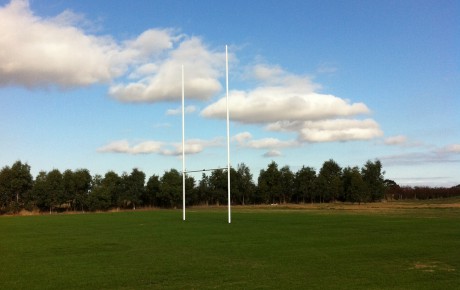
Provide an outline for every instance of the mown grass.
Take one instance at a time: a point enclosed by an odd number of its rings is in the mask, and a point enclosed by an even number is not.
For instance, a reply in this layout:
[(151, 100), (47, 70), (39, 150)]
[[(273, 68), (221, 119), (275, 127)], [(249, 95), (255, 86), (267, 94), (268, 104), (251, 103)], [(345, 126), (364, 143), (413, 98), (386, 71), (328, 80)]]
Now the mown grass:
[(422, 209), (409, 211), (404, 214), (396, 213), (376, 214), (367, 212), (356, 214), (344, 211), (278, 210), (234, 210), (232, 224), (227, 224), (226, 210), (188, 210), (187, 221), (181, 221), (181, 211), (167, 210), (90, 214), (13, 217), (0, 217), (0, 289), (268, 289), (272, 288), (287, 289), (457, 289), (460, 284), (460, 209)]

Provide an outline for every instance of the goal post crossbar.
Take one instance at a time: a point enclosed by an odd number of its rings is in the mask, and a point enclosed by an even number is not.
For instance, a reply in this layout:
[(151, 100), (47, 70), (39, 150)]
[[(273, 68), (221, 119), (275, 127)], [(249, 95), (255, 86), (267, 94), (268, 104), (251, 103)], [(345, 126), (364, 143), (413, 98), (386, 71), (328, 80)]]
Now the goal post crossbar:
[(182, 172), (186, 174), (189, 173), (203, 172), (214, 171), (221, 170), (225, 170), (228, 168), (210, 168), (212, 169), (208, 169), (194, 170), (187, 170)]

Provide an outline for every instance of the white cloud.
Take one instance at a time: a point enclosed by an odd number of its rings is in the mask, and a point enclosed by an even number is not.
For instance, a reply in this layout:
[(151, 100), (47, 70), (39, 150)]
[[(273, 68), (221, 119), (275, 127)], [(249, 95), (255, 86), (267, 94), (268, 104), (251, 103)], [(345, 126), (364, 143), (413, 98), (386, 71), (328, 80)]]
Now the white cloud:
[(149, 75), (156, 73), (158, 70), (158, 65), (154, 63), (145, 63), (147, 64), (143, 64), (135, 68), (133, 72), (129, 74), (128, 78), (131, 79), (138, 79), (143, 78)]
[(143, 154), (154, 153), (159, 151), (163, 145), (163, 143), (162, 142), (154, 141), (148, 141), (137, 144), (131, 147), (131, 152), (129, 153), (136, 154)]
[(359, 120), (351, 119), (330, 119), (330, 120), (295, 122), (278, 122), (267, 125), (267, 129), (271, 131), (290, 132), (296, 132), (300, 141), (305, 142), (331, 142), (340, 141), (363, 140), (369, 140), (380, 136), (384, 133), (379, 128), (378, 124), (372, 119)]
[(248, 132), (243, 132), (237, 134), (231, 138), (231, 140), (238, 143), (238, 146), (245, 148), (258, 149), (268, 149), (269, 151), (263, 154), (264, 157), (273, 157), (280, 156), (283, 154), (277, 149), (286, 148), (290, 148), (300, 146), (300, 143), (296, 140), (280, 140), (276, 138), (269, 138), (253, 139), (252, 134)]
[(385, 166), (406, 165), (414, 165), (428, 163), (446, 162), (447, 160), (445, 158), (441, 158), (437, 155), (432, 152), (410, 152), (406, 153), (391, 155), (384, 156), (379, 158)]
[(281, 67), (277, 66), (270, 66), (263, 64), (258, 64), (251, 68), (249, 74), (256, 79), (260, 81), (269, 81), (283, 76), (285, 73)]
[[(67, 10), (53, 18), (45, 18), (34, 15), (26, 0), (15, 0), (0, 8), (0, 86), (16, 85), (34, 88), (52, 86), (66, 88), (110, 81), (109, 95), (123, 102), (150, 102), (179, 100), (181, 96), (181, 65), (185, 67), (185, 97), (207, 101), (222, 90), (219, 79), (223, 76), (224, 60), (224, 51), (213, 51), (198, 37), (184, 35), (173, 29), (150, 29), (131, 39), (118, 41), (109, 36), (92, 35), (83, 27), (90, 27), (91, 23), (84, 16)], [(371, 113), (364, 103), (347, 100), (328, 94), (317, 93), (320, 87), (307, 76), (289, 73), (278, 66), (257, 63), (249, 69), (250, 77), (259, 84), (255, 88), (244, 91), (230, 91), (230, 120), (246, 124), (264, 124), (268, 130), (297, 133), (297, 140), (284, 141), (273, 138), (253, 140), (250, 134), (235, 136), (238, 143), (247, 147), (271, 149), (298, 146), (300, 142), (321, 142), (371, 139), (383, 135), (377, 123), (373, 119), (357, 120), (356, 116)], [(177, 146), (170, 144), (166, 146), (155, 141), (132, 145), (125, 141), (118, 141), (98, 149), (102, 152), (121, 152), (133, 154), (150, 153), (175, 154)], [(202, 117), (226, 119), (226, 98), (221, 98), (201, 111)], [(189, 152), (201, 152), (199, 143), (193, 145)], [(166, 115), (180, 114), (180, 109), (167, 110)], [(189, 105), (186, 112), (191, 113), (198, 109)]]
[(137, 78), (136, 80), (128, 83), (120, 83), (112, 85), (109, 91), (110, 95), (119, 100), (125, 102), (142, 102), (175, 101), (180, 100), (182, 93), (181, 66), (184, 65), (184, 77), (185, 97), (193, 99), (206, 100), (213, 96), (221, 90), (221, 85), (219, 81), (222, 71), (224, 56), (222, 52), (214, 52), (208, 49), (203, 43), (200, 38), (194, 37), (176, 37), (175, 41), (181, 41), (177, 47), (168, 47), (166, 56), (149, 59), (148, 67), (143, 64), (135, 67), (133, 73), (130, 74), (130, 79)]
[[(182, 107), (178, 107), (180, 108), (173, 109), (169, 109), (166, 111), (166, 115), (178, 115), (182, 114)], [(187, 114), (196, 112), (197, 110), (196, 106), (190, 105), (192, 106), (186, 106), (184, 109), (185, 113)]]
[(284, 148), (295, 147), (300, 145), (298, 141), (294, 140), (288, 140), (286, 141), (275, 138), (265, 138), (257, 139), (253, 140), (252, 134), (248, 132), (243, 132), (237, 134), (230, 139), (237, 142), (239, 146), (247, 148), (258, 149), (267, 149)]
[[(243, 123), (261, 123), (274, 122), (282, 120), (289, 121), (296, 121), (319, 120), (341, 117), (347, 117), (356, 115), (369, 113), (367, 106), (362, 103), (351, 104), (344, 100), (331, 95), (326, 95), (314, 93), (302, 94), (292, 87), (279, 87), (261, 87), (249, 92), (237, 91), (233, 91), (229, 96), (229, 105), (231, 120)], [(224, 119), (226, 116), (226, 98), (222, 98), (204, 109), (201, 113), (203, 117)]]
[(341, 141), (364, 140), (369, 140), (383, 135), (383, 132), (379, 128), (378, 124), (373, 119), (359, 120), (336, 119), (332, 120), (316, 121), (314, 122), (310, 121), (304, 122), (304, 126), (300, 131), (299, 137), (302, 141), (311, 142), (328, 142)]
[(453, 183), (449, 181), (450, 177), (446, 176), (421, 177), (418, 176), (416, 177), (400, 177), (396, 178), (397, 182), (400, 186), (415, 186), (444, 187), (450, 187), (455, 185), (458, 183)]
[[(202, 152), (205, 148), (212, 147), (218, 147), (223, 146), (222, 138), (216, 138), (209, 140), (195, 139), (185, 140), (185, 154), (197, 154)], [(175, 149), (165, 149), (161, 154), (166, 155), (178, 156), (182, 154), (182, 143), (172, 143), (169, 145)]]
[[(299, 142), (322, 142), (360, 140), (367, 140), (378, 137), (383, 134), (376, 121), (370, 119), (352, 119), (359, 115), (370, 114), (369, 108), (364, 103), (353, 103), (348, 100), (342, 99), (332, 95), (317, 93), (319, 86), (313, 83), (309, 77), (296, 75), (286, 72), (277, 66), (256, 65), (251, 71), (254, 78), (261, 82), (259, 86), (254, 89), (246, 91), (232, 91), (229, 97), (230, 120), (247, 124), (265, 124), (267, 129), (272, 131), (289, 132), (297, 133)], [(202, 110), (201, 115), (210, 118), (226, 118), (226, 98), (222, 98)]]
[(460, 153), (460, 144), (452, 144), (450, 145), (449, 145), (441, 149), (441, 152), (450, 153)]
[(252, 139), (252, 134), (248, 132), (243, 132), (235, 135), (230, 139), (233, 141), (235, 141), (241, 145), (245, 144), (248, 140)]
[[(70, 10), (66, 10), (61, 13), (55, 17), (50, 19), (50, 21), (60, 26), (77, 26), (81, 27), (86, 31), (98, 31), (100, 28), (95, 22), (86, 18), (84, 14), (82, 14), (76, 13)], [(26, 1), (23, 2), (27, 3)]]
[(430, 163), (460, 163), (460, 144), (452, 144), (446, 146), (428, 151), (411, 152), (393, 155), (385, 156), (378, 158), (385, 162), (385, 165), (412, 165)]
[(8, 4), (0, 8), (0, 86), (21, 86), (31, 88), (50, 87), (68, 88), (91, 85), (97, 83), (112, 83), (109, 89), (109, 95), (123, 102), (149, 102), (179, 100), (181, 93), (181, 65), (185, 66), (185, 92), (187, 98), (206, 100), (221, 90), (219, 79), (223, 72), (224, 52), (214, 52), (207, 48), (199, 37), (188, 37), (172, 29), (149, 29), (131, 39), (118, 41), (109, 36), (103, 36), (89, 33), (91, 23), (83, 15), (67, 10), (56, 16), (47, 18), (37, 16), (31, 11), (27, 0), (13, 0)]
[[(355, 103), (330, 95), (317, 93), (314, 91), (318, 86), (312, 83), (308, 77), (300, 76), (289, 74), (276, 67), (272, 68), (265, 66), (259, 66), (254, 69), (255, 78), (264, 81), (260, 86), (252, 90), (246, 91), (232, 91), (229, 97), (229, 107), (231, 111), (231, 120), (243, 123), (262, 123), (282, 121), (297, 121), (320, 120), (341, 117), (349, 117), (357, 115), (370, 113), (370, 111), (364, 103)], [(205, 108), (201, 113), (205, 117), (226, 119), (226, 97), (221, 99)]]
[(262, 138), (260, 139), (247, 141), (244, 145), (246, 147), (257, 149), (272, 148), (281, 148), (294, 147), (299, 145), (297, 141), (293, 140), (284, 141), (276, 138)]
[(403, 145), (407, 143), (407, 137), (402, 135), (396, 135), (398, 136), (393, 136), (389, 137), (384, 140), (384, 144), (389, 145)]
[[(99, 148), (96, 152), (105, 153), (117, 153), (137, 155), (138, 154), (156, 154), (170, 156), (180, 156), (182, 153), (182, 143), (169, 143), (158, 141), (146, 141), (135, 144), (131, 144), (126, 140), (112, 141), (106, 145)], [(210, 140), (193, 139), (185, 141), (185, 154), (198, 154), (208, 147), (213, 147), (222, 146), (222, 142), (221, 138), (217, 138)]]
[(282, 153), (280, 151), (276, 150), (271, 150), (263, 154), (263, 157), (270, 158), (282, 156)]
[(419, 147), (426, 146), (422, 143), (424, 142), (409, 140), (406, 136), (402, 135), (397, 135), (395, 136), (391, 136), (383, 140), (383, 144), (390, 146), (398, 146), (407, 148), (414, 147)]
[(322, 88), (320, 85), (313, 82), (309, 76), (301, 75), (296, 75), (288, 72), (283, 69), (277, 65), (271, 65), (263, 63), (259, 63), (261, 64), (256, 64), (247, 68), (246, 77), (250, 79), (254, 79), (260, 82), (262, 87), (266, 86), (270, 87), (274, 86), (287, 87), (292, 87), (302, 91), (302, 93), (308, 93), (316, 91)]
[(118, 141), (114, 141), (104, 146), (97, 149), (97, 151), (103, 153), (107, 152), (120, 153), (129, 153), (131, 149), (128, 141), (124, 140), (120, 140)]
[(153, 56), (157, 55), (162, 52), (173, 47), (173, 43), (179, 40), (182, 37), (179, 35), (175, 35), (175, 31), (171, 29), (149, 29), (140, 34), (136, 39), (125, 41), (124, 45), (127, 49), (126, 53), (130, 53), (136, 55), (136, 59), (144, 59)]
[(98, 149), (97, 151), (103, 153), (120, 153), (135, 154), (133, 155), (139, 154), (160, 153), (162, 152), (162, 148), (165, 144), (163, 142), (155, 141), (146, 141), (135, 145), (131, 145), (127, 140), (120, 140), (118, 141), (114, 141)]
[(0, 86), (11, 85), (17, 85), (31, 88), (53, 86), (64, 88), (79, 86), (84, 86), (100, 82), (107, 82), (121, 74), (125, 64), (120, 61), (120, 48), (110, 37), (90, 35), (74, 24), (81, 21), (82, 17), (67, 11), (54, 18), (42, 18), (34, 15), (29, 8), (28, 0), (14, 0), (0, 8), (0, 45), (1, 49), (0, 58)]

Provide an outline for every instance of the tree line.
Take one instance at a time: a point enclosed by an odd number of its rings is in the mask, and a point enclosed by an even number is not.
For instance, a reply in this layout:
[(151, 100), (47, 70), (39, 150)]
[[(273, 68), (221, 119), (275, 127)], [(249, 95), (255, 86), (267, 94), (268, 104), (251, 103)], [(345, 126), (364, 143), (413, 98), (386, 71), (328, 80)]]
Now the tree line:
[[(11, 166), (4, 166), (0, 172), (0, 214), (16, 213), (24, 209), (31, 211), (36, 210), (47, 212), (108, 210), (117, 208), (124, 209), (134, 209), (141, 207), (177, 208), (182, 206), (182, 173), (173, 168), (161, 175), (152, 175), (147, 179), (145, 173), (135, 167), (130, 173), (118, 174), (110, 170), (103, 176), (97, 174), (92, 176), (88, 169), (68, 170), (61, 172), (56, 168), (48, 172), (42, 171), (33, 179), (29, 164), (18, 161)], [(260, 171), (256, 184), (249, 168), (243, 163), (230, 169), (231, 185), (231, 203), (237, 205), (255, 204), (318, 203), (339, 201), (348, 202), (373, 202), (385, 199), (400, 199), (415, 198), (419, 199), (460, 196), (460, 186), (449, 188), (422, 188), (401, 187), (391, 180), (384, 179), (384, 172), (380, 160), (368, 161), (361, 167), (340, 167), (333, 159), (324, 162), (318, 173), (314, 168), (304, 166), (295, 173), (288, 166), (280, 167), (273, 161)], [(198, 205), (214, 205), (227, 204), (227, 169), (217, 169), (208, 174), (203, 173), (199, 182), (192, 175), (186, 175), (185, 181), (187, 206)]]

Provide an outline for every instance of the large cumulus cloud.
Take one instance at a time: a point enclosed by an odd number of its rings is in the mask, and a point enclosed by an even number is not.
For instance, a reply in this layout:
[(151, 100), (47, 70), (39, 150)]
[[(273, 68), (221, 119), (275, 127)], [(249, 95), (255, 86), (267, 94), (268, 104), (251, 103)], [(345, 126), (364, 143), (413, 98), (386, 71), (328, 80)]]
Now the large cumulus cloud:
[[(258, 82), (256, 87), (245, 91), (233, 90), (229, 96), (229, 104), (232, 120), (245, 124), (262, 124), (267, 130), (282, 132), (293, 132), (297, 134), (299, 142), (320, 142), (366, 140), (378, 137), (383, 134), (377, 122), (369, 118), (362, 119), (361, 116), (371, 114), (370, 109), (362, 102), (355, 103), (329, 94), (318, 93), (319, 85), (314, 84), (308, 76), (301, 76), (289, 73), (278, 66), (271, 66), (264, 64), (254, 65), (251, 71), (253, 76)], [(224, 119), (226, 115), (226, 98), (221, 98), (202, 110), (201, 115), (208, 118), (215, 118)]]
[(108, 35), (98, 35), (84, 29), (88, 21), (82, 16), (67, 10), (54, 17), (46, 18), (35, 15), (31, 10), (27, 0), (14, 0), (0, 9), (0, 86), (20, 86), (30, 88), (57, 87), (67, 89), (101, 83), (110, 83), (109, 94), (122, 102), (150, 102), (175, 100), (181, 97), (181, 79), (180, 68), (183, 64), (186, 69), (186, 80), (188, 98), (207, 99), (222, 89), (218, 79), (221, 74), (217, 67), (223, 64), (223, 54), (211, 51), (199, 37), (189, 37), (180, 33), (174, 29), (148, 29), (132, 39), (117, 40)]

